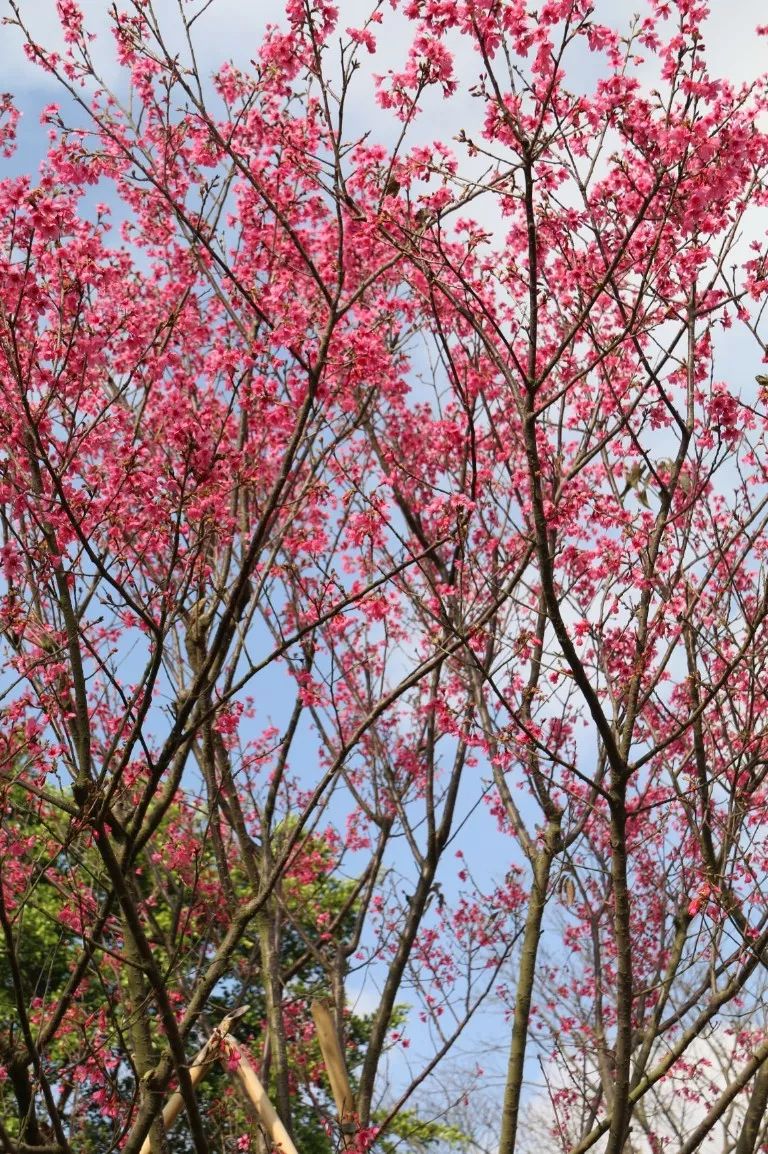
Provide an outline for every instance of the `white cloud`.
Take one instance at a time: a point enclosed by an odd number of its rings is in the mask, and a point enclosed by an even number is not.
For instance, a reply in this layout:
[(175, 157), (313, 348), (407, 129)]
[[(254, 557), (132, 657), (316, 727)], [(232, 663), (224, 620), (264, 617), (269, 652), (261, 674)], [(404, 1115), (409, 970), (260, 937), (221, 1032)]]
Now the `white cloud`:
[[(202, 73), (208, 74), (226, 59), (233, 59), (244, 67), (256, 53), (266, 25), (281, 22), (285, 8), (281, 0), (262, 0), (249, 5), (239, 0), (215, 0), (193, 24), (195, 47)], [(5, 89), (57, 88), (57, 81), (27, 59), (22, 49), (22, 36), (17, 30), (7, 26), (0, 36), (0, 68)], [(93, 46), (93, 57), (107, 84), (114, 82), (119, 74), (111, 33), (110, 5), (104, 0), (80, 0), (87, 30), (96, 36)], [(21, 16), (34, 42), (61, 53), (65, 47), (63, 34), (56, 12), (55, 0), (17, 0)], [(154, 0), (152, 7), (172, 51), (183, 51), (185, 45), (179, 10), (179, 0)], [(188, 14), (205, 8), (201, 0), (196, 5), (184, 5)], [(118, 7), (128, 8), (124, 0)]]
[[(207, 76), (226, 59), (246, 68), (256, 53), (267, 23), (283, 23), (284, 0), (255, 0), (250, 4), (237, 0), (213, 0), (207, 7), (203, 0), (153, 0), (152, 9), (172, 51), (186, 52), (179, 9), (182, 2), (186, 13), (200, 12), (192, 30), (200, 71)], [(725, 76), (737, 83), (753, 78), (765, 68), (765, 41), (753, 35), (756, 24), (765, 19), (764, 0), (716, 0), (706, 26), (707, 54), (713, 74)], [(449, 43), (456, 52), (457, 73), (463, 82), (455, 96), (447, 102), (438, 91), (426, 95), (423, 111), (415, 126), (414, 138), (450, 135), (464, 125), (469, 129), (479, 104), (467, 92), (468, 83), (476, 78), (480, 58), (468, 42), (456, 36)], [(361, 71), (355, 79), (355, 101), (349, 112), (365, 127), (375, 127), (376, 110), (371, 75), (402, 66), (409, 42), (408, 21), (385, 5), (382, 24), (375, 29), (379, 47), (374, 57), (361, 53)], [(30, 62), (23, 53), (21, 35), (11, 27), (5, 27), (0, 38), (0, 67), (4, 88), (11, 90), (56, 89), (56, 81)], [(106, 83), (116, 83), (119, 73), (110, 32), (110, 5), (104, 0), (80, 0), (88, 30), (96, 34), (93, 55)], [(18, 0), (20, 12), (34, 40), (48, 48), (62, 52), (64, 40), (53, 0)], [(626, 31), (638, 7), (638, 0), (597, 0), (594, 18)], [(339, 0), (339, 28), (341, 35), (349, 24), (361, 25), (373, 7), (373, 0)], [(588, 87), (595, 63), (585, 56), (583, 81)], [(119, 7), (130, 8), (126, 0)]]
[[(747, 1060), (744, 1045), (737, 1046), (735, 1029), (725, 1024), (717, 1024), (709, 1034), (694, 1041), (678, 1064), (644, 1096), (634, 1115), (631, 1132), (631, 1149), (637, 1154), (653, 1154), (653, 1138), (660, 1140), (663, 1149), (678, 1149), (681, 1137), (688, 1137), (704, 1119), (717, 1098), (738, 1075)], [(523, 1108), (521, 1154), (536, 1154), (547, 1140), (554, 1144), (554, 1133), (559, 1132), (556, 1148), (568, 1148), (584, 1137), (577, 1127), (572, 1128), (563, 1109), (553, 1108), (552, 1098), (573, 1085), (556, 1059), (548, 1058), (541, 1063), (542, 1083), (527, 1099)], [(741, 1128), (748, 1099), (740, 1095), (724, 1113), (700, 1146), (703, 1151), (732, 1149)], [(596, 1142), (592, 1149), (598, 1154), (606, 1147), (607, 1136)], [(659, 1045), (655, 1060), (661, 1060), (665, 1051)], [(757, 1033), (761, 1024), (753, 1020), (750, 1025)], [(576, 1090), (581, 1090), (585, 1083), (582, 1075)], [(594, 1070), (593, 1081), (597, 1085), (600, 1079)]]

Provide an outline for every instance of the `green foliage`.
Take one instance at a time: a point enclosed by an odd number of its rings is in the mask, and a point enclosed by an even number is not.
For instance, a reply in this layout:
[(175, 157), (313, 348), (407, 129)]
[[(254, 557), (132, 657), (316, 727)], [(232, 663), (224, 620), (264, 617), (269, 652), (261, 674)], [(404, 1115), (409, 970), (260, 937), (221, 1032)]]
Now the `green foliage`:
[[(9, 1137), (42, 1140), (45, 1136), (34, 1115), (30, 1057), (20, 1025), (19, 1003), (29, 1011), (33, 1034), (65, 997), (68, 1028), (59, 1030), (43, 1057), (55, 1076), (60, 1115), (66, 1123), (77, 1106), (78, 1121), (68, 1135), (80, 1154), (106, 1154), (119, 1136), (104, 1101), (129, 1103), (135, 1093), (136, 1073), (120, 1054), (131, 1053), (126, 966), (118, 917), (109, 920), (73, 998), (65, 994), (73, 969), (83, 960), (83, 937), (73, 919), (62, 915), (67, 908), (97, 909), (105, 891), (95, 848), (70, 829), (68, 815), (53, 802), (42, 805), (16, 785), (8, 793), (5, 822), (22, 830), (27, 854), (17, 867), (27, 869), (25, 896), (9, 916), (9, 928), (0, 940), (0, 1057), (12, 1076), (0, 1083), (0, 1112)], [(270, 933), (279, 960), (291, 1087), (292, 1126), (301, 1154), (335, 1154), (336, 1113), (310, 1015), (311, 1001), (330, 996), (329, 965), (336, 957), (336, 945), (352, 932), (356, 911), (354, 881), (335, 878), (325, 866), (331, 850), (320, 838), (302, 847), (302, 868), (289, 869), (262, 918), (240, 942), (227, 974), (210, 1001), (207, 1013), (188, 1040), (190, 1056), (205, 1042), (216, 1025), (235, 1005), (248, 1004), (249, 1011), (236, 1028), (274, 1099), (274, 1066), (265, 1043), (267, 1010), (258, 934)], [(173, 808), (164, 819), (152, 856), (139, 855), (132, 875), (137, 897), (148, 908), (153, 928), (152, 949), (171, 986), (180, 991), (194, 983), (196, 972), (215, 947), (226, 925), (220, 905), (205, 898), (217, 890), (217, 864), (209, 831), (189, 825), (189, 814)], [(257, 1122), (236, 1081), (221, 1063), (214, 1063), (196, 1092), (214, 1150), (227, 1154), (245, 1134), (257, 1150)], [(414, 1111), (402, 1111), (379, 1142), (382, 1150), (425, 1150), (439, 1142), (460, 1147), (464, 1138), (455, 1128), (419, 1119)], [(347, 1065), (354, 1090), (354, 1072), (362, 1063), (372, 1023), (365, 1015), (347, 1014), (344, 1023)], [(173, 866), (173, 853), (183, 826), (198, 845), (193, 876)], [(234, 867), (228, 877), (236, 901), (247, 901), (250, 885), (243, 868)], [(183, 1119), (173, 1128), (172, 1154), (190, 1154), (193, 1146)], [(291, 829), (285, 821), (273, 837), (272, 852), (279, 854)], [(157, 1053), (164, 1043), (153, 1012), (148, 1018)], [(95, 1074), (108, 1089), (93, 1096), (90, 1080)], [(9, 948), (15, 952), (16, 968), (10, 964)], [(401, 1007), (392, 1024), (406, 1015)]]
[(470, 1147), (470, 1139), (457, 1126), (437, 1120), (428, 1121), (421, 1118), (415, 1110), (404, 1109), (399, 1111), (391, 1126), (379, 1144), (381, 1150), (392, 1154), (396, 1151), (406, 1150), (411, 1154), (417, 1154), (433, 1150), (438, 1144), (444, 1149), (462, 1150)]

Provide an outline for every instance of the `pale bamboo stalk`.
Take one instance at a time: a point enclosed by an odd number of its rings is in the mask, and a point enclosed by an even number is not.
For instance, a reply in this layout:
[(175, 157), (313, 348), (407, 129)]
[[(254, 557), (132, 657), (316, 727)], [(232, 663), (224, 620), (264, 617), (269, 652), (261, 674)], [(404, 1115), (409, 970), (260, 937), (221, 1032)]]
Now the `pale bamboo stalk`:
[(324, 1061), (339, 1119), (344, 1144), (346, 1148), (354, 1143), (354, 1133), (358, 1128), (354, 1107), (354, 1100), (335, 1022), (331, 1013), (326, 1004), (320, 1001), (312, 1001), (311, 1010), (317, 1031), (317, 1038)]
[[(190, 1065), (189, 1070), (190, 1081), (193, 1088), (200, 1081), (215, 1059), (215, 1055), (209, 1052), (213, 1048), (209, 1040), (195, 1057)], [(176, 1120), (184, 1105), (182, 1095), (176, 1090), (171, 1096), (162, 1111), (162, 1119), (164, 1128), (167, 1132)], [(150, 1154), (151, 1148), (151, 1136), (146, 1137), (140, 1149), (140, 1154)]]
[[(218, 1046), (225, 1035), (229, 1037), (227, 1033), (232, 1023), (246, 1012), (248, 1007), (243, 1006), (226, 1016), (195, 1057), (189, 1067), (190, 1081), (193, 1089), (203, 1077), (218, 1056)], [(177, 1091), (171, 1095), (162, 1112), (163, 1125), (166, 1132), (172, 1126), (184, 1106), (182, 1095)], [(140, 1154), (151, 1154), (151, 1139), (149, 1135), (141, 1145)]]
[[(233, 1072), (239, 1077), (245, 1091), (256, 1110), (259, 1118), (265, 1129), (273, 1147), (283, 1154), (298, 1154), (296, 1147), (265, 1092), (264, 1088), (255, 1071), (241, 1051), (237, 1042), (230, 1034), (223, 1037), (223, 1043), (233, 1058), (237, 1058), (237, 1065)], [(229, 1064), (225, 1055), (221, 1055), (222, 1059)]]

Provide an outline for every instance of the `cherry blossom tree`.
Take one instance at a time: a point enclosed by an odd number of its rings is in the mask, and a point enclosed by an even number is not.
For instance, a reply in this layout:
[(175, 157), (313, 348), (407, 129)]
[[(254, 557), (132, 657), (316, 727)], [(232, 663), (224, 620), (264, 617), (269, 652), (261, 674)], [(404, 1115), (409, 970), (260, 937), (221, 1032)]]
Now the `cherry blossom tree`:
[[(492, 1041), (502, 1046), (499, 1152), (523, 1150), (531, 1081), (545, 1078), (554, 1146), (570, 1152), (662, 1149), (675, 1087), (696, 1099), (695, 1122), (676, 1121), (686, 1152), (723, 1129), (741, 1154), (765, 1147), (768, 1056), (760, 1015), (768, 963), (766, 673), (768, 600), (764, 301), (768, 293), (766, 79), (735, 86), (708, 71), (704, 4), (652, 0), (632, 23), (616, 12), (603, 24), (586, 0), (391, 0), (343, 17), (328, 0), (290, 0), (245, 67), (223, 63), (210, 77), (198, 61), (213, 4), (122, 2), (111, 13), (118, 79), (109, 84), (79, 5), (57, 0), (62, 47), (37, 42), (25, 0), (12, 0), (6, 31), (61, 94), (42, 114), (50, 139), (38, 172), (3, 180), (0, 297), (3, 699), (0, 923), (4, 962), (0, 1144), (7, 1150), (213, 1150), (258, 1150), (267, 1143), (237, 1102), (193, 1091), (188, 1063), (225, 1008), (248, 1002), (251, 1053), (289, 1135), (312, 1150), (460, 1141), (425, 1105), (444, 1068), (459, 1061), (469, 1102)], [(310, 1010), (317, 996), (332, 1006), (355, 1101), (337, 1118)], [(186, 1131), (165, 1136), (160, 1111), (172, 1088), (183, 1097)], [(722, 1080), (703, 1064), (702, 1039), (727, 1027)], [(19, 110), (3, 97), (0, 146), (12, 157)], [(425, 119), (446, 108), (456, 129), (436, 139)]]

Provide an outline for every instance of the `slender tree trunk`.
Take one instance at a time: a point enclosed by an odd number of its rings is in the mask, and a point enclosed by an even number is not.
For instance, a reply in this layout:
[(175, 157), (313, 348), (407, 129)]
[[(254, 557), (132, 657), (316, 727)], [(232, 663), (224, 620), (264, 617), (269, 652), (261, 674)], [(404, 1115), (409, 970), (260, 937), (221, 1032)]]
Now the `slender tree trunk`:
[(155, 1096), (157, 1115), (149, 1131), (152, 1154), (168, 1154), (169, 1149), (162, 1119), (162, 1093), (151, 1089), (148, 1083), (148, 1077), (155, 1067), (157, 1057), (154, 1052), (148, 1013), (150, 997), (149, 986), (144, 976), (140, 956), (130, 928), (123, 919), (125, 969), (128, 998), (127, 1004), (128, 1016), (126, 1024), (133, 1051), (133, 1061), (137, 1076), (140, 1101), (142, 1105)]
[(757, 1146), (761, 1126), (764, 1120), (768, 1101), (768, 1061), (760, 1067), (757, 1073), (744, 1120), (743, 1126), (735, 1147), (734, 1154), (754, 1154)]
[(622, 786), (611, 800), (611, 843), (612, 851), (611, 868), (614, 897), (614, 933), (617, 953), (616, 1026), (616, 1053), (612, 1116), (610, 1132), (605, 1154), (624, 1154), (631, 1114), (629, 1095), (630, 1082), (632, 1035), (633, 972), (632, 967), (630, 925), (630, 902), (627, 873), (625, 790)]
[(291, 1109), (287, 1050), (282, 1012), (282, 983), (280, 971), (280, 954), (276, 939), (279, 930), (274, 921), (274, 904), (269, 902), (266, 909), (258, 918), (258, 927), (260, 954), (265, 997), (267, 1022), (269, 1031), (270, 1051), (273, 1068), (276, 1107), (281, 1120), (287, 1131), (291, 1136)]
[(513, 1027), (508, 1062), (499, 1146), (499, 1154), (514, 1154), (520, 1106), (531, 1004), (543, 915), (546, 904), (547, 892), (553, 862), (561, 847), (560, 821), (549, 821), (545, 831), (544, 843), (533, 861), (533, 878), (524, 933), (516, 995)]

